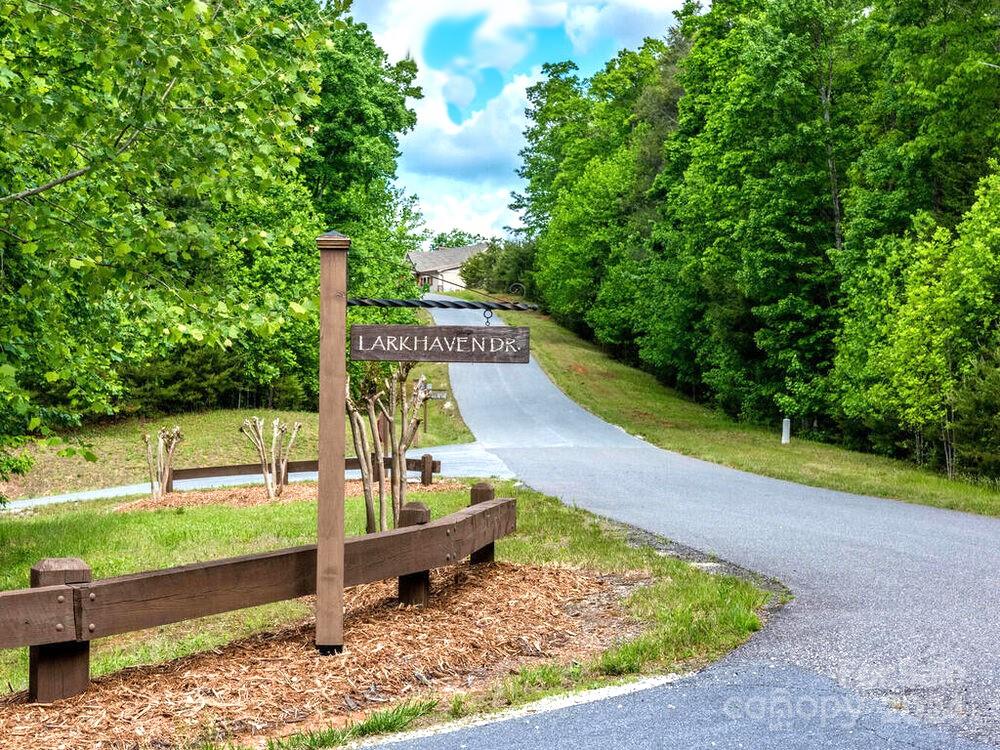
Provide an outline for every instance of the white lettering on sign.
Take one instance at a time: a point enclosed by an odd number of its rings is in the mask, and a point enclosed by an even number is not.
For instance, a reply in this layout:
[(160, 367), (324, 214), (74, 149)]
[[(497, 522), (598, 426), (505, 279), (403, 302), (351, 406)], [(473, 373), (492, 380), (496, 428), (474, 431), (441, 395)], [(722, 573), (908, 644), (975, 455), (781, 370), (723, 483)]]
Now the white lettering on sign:
[[(468, 337), (453, 338), (435, 337), (377, 336), (372, 340), (360, 335), (357, 339), (357, 351), (364, 352), (384, 351), (389, 352), (410, 352), (429, 351), (468, 352)], [(519, 351), (517, 339), (492, 336), (488, 338), (472, 338), (472, 351), (506, 352), (515, 353)]]
[(351, 328), (351, 357), (357, 360), (442, 361), (495, 362), (520, 363), (529, 361), (529, 331), (523, 327), (478, 327), (474, 328), (453, 326), (430, 327), (426, 326), (366, 326), (358, 325)]

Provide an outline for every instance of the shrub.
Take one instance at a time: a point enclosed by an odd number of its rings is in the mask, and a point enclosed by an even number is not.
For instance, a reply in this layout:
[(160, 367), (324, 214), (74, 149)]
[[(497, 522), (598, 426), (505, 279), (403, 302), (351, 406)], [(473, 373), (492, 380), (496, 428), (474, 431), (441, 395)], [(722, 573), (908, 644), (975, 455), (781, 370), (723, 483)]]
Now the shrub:
[(534, 281), (535, 243), (530, 241), (505, 240), (501, 242), (493, 242), (488, 249), (473, 256), (463, 264), (460, 273), (464, 284), (469, 287), (480, 289), (493, 293), (509, 293), (520, 294), (529, 299), (537, 299), (537, 288)]
[(965, 471), (994, 478), (1000, 478), (1000, 350), (995, 350), (986, 358), (982, 360), (972, 374), (964, 380), (956, 395), (955, 439), (960, 467)]
[(242, 385), (240, 374), (242, 369), (239, 354), (233, 350), (226, 350), (215, 347), (186, 347), (174, 351), (162, 358), (151, 360), (141, 365), (128, 368), (122, 374), (124, 393), (121, 411), (125, 413), (172, 413), (218, 407), (235, 399)]

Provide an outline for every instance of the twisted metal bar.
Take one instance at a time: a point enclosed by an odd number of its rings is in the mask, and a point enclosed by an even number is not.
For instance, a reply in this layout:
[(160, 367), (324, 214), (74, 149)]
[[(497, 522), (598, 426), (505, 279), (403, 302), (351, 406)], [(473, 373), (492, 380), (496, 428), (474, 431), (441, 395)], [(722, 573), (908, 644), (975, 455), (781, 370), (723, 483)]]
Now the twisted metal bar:
[(348, 298), (347, 304), (351, 307), (407, 308), (449, 309), (498, 310), (506, 310), (529, 311), (538, 310), (538, 306), (533, 304), (520, 302), (483, 302), (451, 299), (447, 300), (425, 299), (390, 299), (368, 298)]

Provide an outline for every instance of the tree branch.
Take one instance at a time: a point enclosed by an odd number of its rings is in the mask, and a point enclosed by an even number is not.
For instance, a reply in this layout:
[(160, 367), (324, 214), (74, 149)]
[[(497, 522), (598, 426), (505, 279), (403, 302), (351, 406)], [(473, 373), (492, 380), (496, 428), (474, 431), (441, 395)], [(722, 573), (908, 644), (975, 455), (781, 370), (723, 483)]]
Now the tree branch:
[[(91, 163), (86, 166), (67, 173), (44, 184), (15, 193), (0, 198), (0, 205), (13, 200), (22, 200), (41, 193), (71, 181), (92, 171), (97, 164)], [(144, 131), (140, 128), (136, 128), (134, 133), (122, 144), (115, 149), (114, 157), (118, 156), (135, 144)], [(176, 83), (176, 76), (166, 86), (160, 98), (161, 104), (166, 100)], [(116, 145), (129, 127), (135, 128), (135, 126), (126, 125), (115, 141)]]

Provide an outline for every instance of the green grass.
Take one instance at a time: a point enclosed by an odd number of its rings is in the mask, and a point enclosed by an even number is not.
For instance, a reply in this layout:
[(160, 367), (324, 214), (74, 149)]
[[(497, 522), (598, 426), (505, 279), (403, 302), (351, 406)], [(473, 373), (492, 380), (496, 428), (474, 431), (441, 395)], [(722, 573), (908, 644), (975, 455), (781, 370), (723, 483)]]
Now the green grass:
[[(628, 607), (650, 627), (636, 653), (624, 665), (611, 668), (596, 663), (575, 673), (560, 665), (523, 677), (520, 684), (510, 686), (507, 697), (491, 697), (491, 705), (511, 705), (552, 686), (582, 686), (601, 677), (714, 659), (745, 640), (760, 624), (756, 613), (768, 595), (746, 582), (709, 575), (676, 559), (664, 557), (649, 548), (629, 547), (621, 530), (582, 510), (565, 506), (557, 500), (507, 483), (498, 485), (498, 495), (518, 498), (518, 532), (496, 543), (498, 559), (524, 563), (560, 563), (609, 572), (650, 571), (654, 583), (631, 597)], [(0, 589), (26, 587), (29, 566), (43, 557), (80, 556), (92, 566), (95, 578), (307, 543), (315, 538), (315, 503), (303, 502), (242, 508), (210, 506), (168, 511), (115, 513), (111, 502), (92, 502), (71, 507), (51, 508), (30, 516), (7, 516), (0, 527)], [(211, 648), (236, 638), (300, 620), (307, 614), (304, 603), (295, 600), (95, 641), (92, 654), (92, 673), (96, 676), (129, 666), (163, 661)], [(23, 690), (27, 680), (27, 651), (23, 649), (0, 651), (0, 685)], [(412, 490), (407, 496), (428, 504), (436, 518), (468, 505), (468, 491), (421, 494)], [(361, 533), (364, 523), (362, 502), (353, 497), (347, 504), (346, 522), (349, 535)]]
[(545, 372), (569, 397), (600, 417), (663, 448), (746, 471), (809, 485), (1000, 517), (1000, 490), (964, 480), (953, 480), (905, 462), (849, 450), (836, 446), (794, 437), (789, 445), (781, 445), (778, 425), (773, 430), (737, 422), (712, 409), (689, 400), (658, 382), (652, 375), (612, 359), (598, 347), (580, 338), (539, 313), (503, 312), (508, 324), (531, 326), (532, 352)]
[(372, 713), (362, 721), (349, 724), (342, 728), (334, 728), (297, 734), (285, 739), (268, 741), (267, 750), (317, 750), (323, 748), (338, 747), (360, 739), (402, 731), (408, 728), (416, 720), (431, 713), (436, 705), (436, 701), (418, 701), (404, 703), (392, 708)]
[[(52, 448), (35, 448), (36, 463), (27, 476), (14, 478), (6, 488), (0, 485), (0, 491), (13, 498), (38, 496), (142, 482), (148, 479), (143, 433), (154, 433), (160, 426), (180, 425), (185, 438), (175, 456), (175, 467), (223, 465), (237, 463), (254, 463), (257, 459), (251, 444), (238, 430), (244, 418), (257, 414), (268, 424), (277, 416), (288, 422), (299, 421), (303, 424), (292, 453), (292, 459), (311, 459), (317, 456), (318, 418), (316, 412), (294, 412), (259, 409), (251, 410), (222, 409), (151, 419), (131, 418), (109, 423), (92, 425), (64, 434), (65, 439), (90, 445), (99, 460), (91, 463), (81, 457), (63, 458)], [(413, 447), (471, 442), (473, 438), (452, 400), (449, 410), (444, 409), (445, 401), (431, 401), (428, 405), (427, 432), (421, 425)], [(424, 373), (436, 389), (449, 389), (447, 367), (439, 363), (427, 363), (415, 368), (413, 378)], [(348, 433), (347, 452), (353, 455), (353, 442)]]

